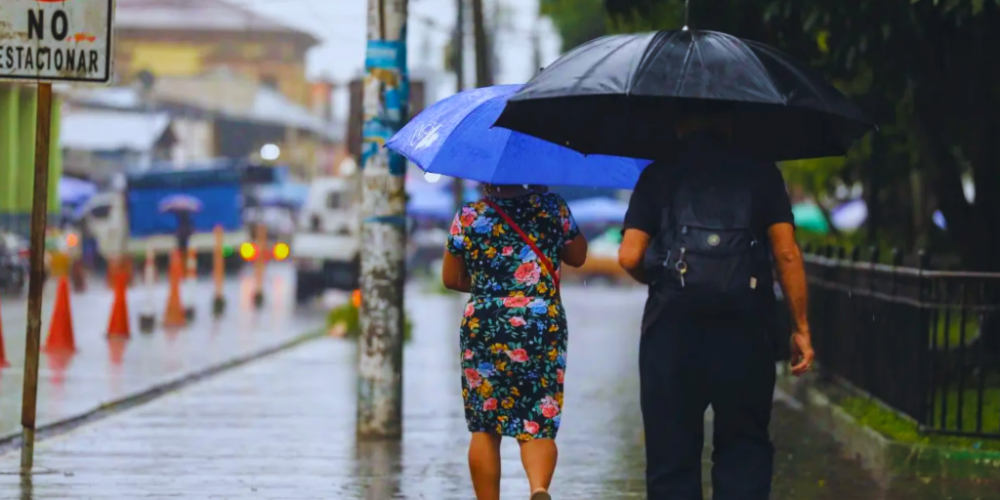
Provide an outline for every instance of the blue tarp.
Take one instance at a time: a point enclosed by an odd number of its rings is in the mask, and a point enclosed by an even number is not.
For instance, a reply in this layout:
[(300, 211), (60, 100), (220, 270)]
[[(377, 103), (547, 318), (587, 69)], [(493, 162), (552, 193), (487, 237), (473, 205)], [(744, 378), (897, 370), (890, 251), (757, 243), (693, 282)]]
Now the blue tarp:
[(204, 206), (200, 212), (193, 214), (194, 232), (211, 232), (217, 224), (221, 224), (224, 230), (229, 231), (239, 230), (243, 226), (241, 189), (239, 183), (221, 184), (188, 187), (181, 189), (170, 187), (129, 188), (128, 197), (130, 233), (133, 238), (175, 233), (177, 226), (177, 217), (173, 214), (159, 212), (159, 204), (164, 198), (181, 194), (197, 198)]

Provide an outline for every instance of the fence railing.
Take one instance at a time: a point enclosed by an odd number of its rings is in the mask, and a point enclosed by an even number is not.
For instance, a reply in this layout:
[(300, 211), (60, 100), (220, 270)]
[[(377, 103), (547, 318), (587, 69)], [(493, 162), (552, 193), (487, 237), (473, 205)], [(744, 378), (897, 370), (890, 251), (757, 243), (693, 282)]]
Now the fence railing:
[(848, 255), (842, 250), (825, 248), (818, 253), (807, 252), (805, 257), (810, 289), (810, 322), (822, 374), (845, 381), (914, 419), (923, 432), (1000, 439), (1000, 273), (982, 273), (958, 271), (938, 271), (927, 269), (927, 259), (921, 254), (919, 267), (901, 267), (898, 251), (890, 259), (898, 265), (880, 264), (876, 250), (863, 261), (858, 249)]

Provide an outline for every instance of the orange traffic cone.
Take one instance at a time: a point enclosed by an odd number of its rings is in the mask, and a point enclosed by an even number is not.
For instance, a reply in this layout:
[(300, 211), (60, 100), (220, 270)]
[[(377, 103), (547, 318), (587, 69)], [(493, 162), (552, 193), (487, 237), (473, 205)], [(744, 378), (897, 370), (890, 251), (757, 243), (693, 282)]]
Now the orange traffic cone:
[(174, 251), (171, 256), (169, 275), (170, 283), (170, 290), (164, 318), (164, 326), (169, 327), (182, 327), (186, 325), (187, 321), (184, 307), (181, 301), (180, 292), (180, 282), (184, 274), (184, 267), (183, 257), (179, 251)]
[(66, 275), (62, 275), (59, 279), (55, 304), (49, 334), (45, 348), (45, 352), (75, 352), (75, 341), (70, 302), (70, 288), (69, 281)]
[(127, 277), (124, 270), (119, 270), (119, 274), (116, 278), (115, 289), (115, 297), (113, 306), (109, 320), (108, 335), (112, 337), (119, 337), (128, 338), (130, 335), (130, 328), (127, 301)]
[(3, 335), (2, 318), (0, 318), (0, 368), (9, 366), (9, 363), (6, 357), (3, 339)]

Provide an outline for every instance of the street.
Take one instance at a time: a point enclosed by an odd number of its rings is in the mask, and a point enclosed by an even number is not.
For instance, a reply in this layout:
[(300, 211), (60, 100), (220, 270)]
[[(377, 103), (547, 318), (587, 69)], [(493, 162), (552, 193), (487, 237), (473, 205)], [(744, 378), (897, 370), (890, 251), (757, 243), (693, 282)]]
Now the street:
[[(36, 451), (36, 474), (23, 479), (17, 473), (18, 453), (12, 452), (0, 457), (0, 498), (39, 499), (225, 498), (466, 499), (472, 495), (466, 464), (467, 435), (459, 391), (459, 356), (455, 325), (464, 303), (456, 296), (430, 294), (410, 285), (406, 302), (415, 326), (414, 338), (405, 349), (404, 440), (359, 442), (355, 439), (356, 351), (353, 340), (323, 338), (223, 374), (148, 403), (41, 442)], [(559, 499), (617, 499), (644, 498), (642, 422), (639, 414), (636, 357), (642, 290), (578, 286), (564, 292), (570, 324), (570, 348), (564, 425), (559, 436), (560, 460), (552, 490)], [(922, 485), (910, 485), (904, 493), (882, 492), (857, 464), (840, 459), (833, 441), (815, 428), (778, 393), (773, 424), (776, 447), (774, 500), (864, 500), (940, 498)], [(504, 498), (527, 498), (527, 486), (514, 442), (504, 443)], [(88, 374), (81, 362), (66, 379), (110, 378), (102, 361), (96, 374)], [(239, 336), (223, 334), (211, 345), (223, 347), (222, 338), (238, 342)], [(284, 316), (285, 320), (311, 326), (309, 319)], [(709, 466), (707, 449), (705, 457), (706, 493)], [(72, 385), (68, 382), (60, 390), (69, 395)]]

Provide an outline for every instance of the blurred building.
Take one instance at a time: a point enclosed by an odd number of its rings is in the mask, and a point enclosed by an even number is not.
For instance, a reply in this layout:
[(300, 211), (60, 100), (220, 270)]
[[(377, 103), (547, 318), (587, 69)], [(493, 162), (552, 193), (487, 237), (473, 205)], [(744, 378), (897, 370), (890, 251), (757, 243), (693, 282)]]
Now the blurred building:
[(63, 132), (59, 139), (68, 173), (88, 178), (100, 178), (123, 172), (130, 166), (148, 167), (154, 163), (170, 160), (177, 140), (171, 116), (164, 112), (127, 111), (89, 109), (65, 112), (63, 120)]
[[(320, 42), (311, 34), (283, 25), (273, 20), (222, 0), (118, 0), (115, 15), (116, 32), (115, 69), (121, 83), (127, 84), (136, 81), (143, 72), (150, 72), (155, 78), (176, 77), (191, 77), (222, 68), (241, 74), (265, 87), (276, 90), (301, 106), (311, 107), (316, 96), (306, 77), (305, 53)], [(318, 97), (328, 100), (330, 95)]]
[[(116, 112), (123, 119), (136, 119), (135, 115), (158, 116), (164, 114), (169, 115), (171, 140), (156, 137), (158, 148), (170, 147), (165, 158), (162, 149), (150, 153), (155, 158), (172, 161), (180, 167), (187, 163), (216, 158), (245, 158), (268, 161), (287, 166), (297, 178), (308, 179), (331, 172), (343, 134), (341, 129), (280, 93), (239, 74), (219, 69), (213, 72), (187, 77), (178, 76), (150, 79), (130, 86), (101, 89), (66, 89), (65, 117), (69, 119), (79, 114), (90, 117), (95, 111)], [(89, 155), (74, 154), (67, 156), (66, 169), (93, 178), (105, 177), (122, 169), (140, 169), (150, 163), (132, 156), (110, 156), (98, 149)], [(277, 146), (278, 158), (260, 158), (264, 146)], [(119, 162), (117, 168), (107, 162)]]
[[(306, 77), (305, 53), (319, 42), (313, 35), (287, 26), (223, 0), (117, 0), (115, 70), (118, 86), (102, 89), (64, 88), (67, 102), (63, 112), (78, 123), (118, 116), (125, 123), (145, 122), (144, 127), (112, 126), (108, 131), (121, 136), (101, 142), (81, 130), (63, 142), (69, 170), (98, 180), (121, 170), (140, 169), (156, 160), (171, 160), (178, 166), (215, 158), (247, 158), (260, 161), (260, 151), (280, 152), (278, 157), (262, 159), (288, 167), (295, 176), (304, 179), (332, 172), (342, 142), (342, 132), (333, 123), (331, 82), (309, 82)], [(169, 120), (165, 129), (158, 130), (164, 116)], [(114, 152), (101, 148), (122, 147)]]

